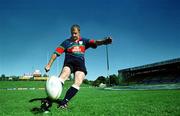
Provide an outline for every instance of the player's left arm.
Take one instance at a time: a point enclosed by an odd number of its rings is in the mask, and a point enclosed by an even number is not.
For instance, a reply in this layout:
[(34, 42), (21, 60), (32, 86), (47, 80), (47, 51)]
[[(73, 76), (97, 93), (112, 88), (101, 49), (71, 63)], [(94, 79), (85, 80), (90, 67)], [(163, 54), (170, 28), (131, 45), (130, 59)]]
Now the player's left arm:
[(112, 43), (112, 38), (110, 37), (105, 37), (105, 38), (100, 40), (96, 40), (96, 42), (95, 42), (97, 46), (103, 45), (107, 45)]

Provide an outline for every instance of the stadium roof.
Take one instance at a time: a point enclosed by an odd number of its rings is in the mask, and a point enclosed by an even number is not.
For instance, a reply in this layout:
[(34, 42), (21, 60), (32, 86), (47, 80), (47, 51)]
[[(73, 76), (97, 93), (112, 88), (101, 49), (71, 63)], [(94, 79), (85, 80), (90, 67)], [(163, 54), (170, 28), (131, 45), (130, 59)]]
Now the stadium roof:
[(148, 64), (140, 66), (129, 68), (123, 69), (118, 71), (132, 71), (141, 69), (150, 68), (154, 67), (159, 66), (170, 64), (176, 63), (180, 63), (180, 58), (175, 58), (177, 59), (165, 60), (167, 61), (158, 62), (150, 64)]

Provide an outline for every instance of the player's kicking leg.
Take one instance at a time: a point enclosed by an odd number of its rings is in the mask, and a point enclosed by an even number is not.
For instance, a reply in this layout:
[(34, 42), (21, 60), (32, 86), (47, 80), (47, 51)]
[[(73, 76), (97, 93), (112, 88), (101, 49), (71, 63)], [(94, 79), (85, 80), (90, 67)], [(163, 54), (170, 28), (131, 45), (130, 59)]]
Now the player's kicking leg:
[(67, 104), (76, 94), (80, 88), (80, 86), (82, 83), (85, 77), (85, 76), (84, 72), (80, 71), (76, 71), (75, 74), (75, 81), (73, 85), (68, 89), (64, 98), (59, 104), (59, 107), (62, 108), (67, 108)]

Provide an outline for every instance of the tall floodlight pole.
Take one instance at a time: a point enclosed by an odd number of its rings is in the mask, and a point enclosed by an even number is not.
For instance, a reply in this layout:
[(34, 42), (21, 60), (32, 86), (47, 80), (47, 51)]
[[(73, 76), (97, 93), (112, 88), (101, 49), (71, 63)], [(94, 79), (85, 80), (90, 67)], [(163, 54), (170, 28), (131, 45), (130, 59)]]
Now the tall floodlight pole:
[(106, 56), (107, 68), (107, 76), (109, 79), (109, 84), (110, 86), (110, 82), (109, 71), (109, 58), (108, 49), (108, 45), (106, 45)]

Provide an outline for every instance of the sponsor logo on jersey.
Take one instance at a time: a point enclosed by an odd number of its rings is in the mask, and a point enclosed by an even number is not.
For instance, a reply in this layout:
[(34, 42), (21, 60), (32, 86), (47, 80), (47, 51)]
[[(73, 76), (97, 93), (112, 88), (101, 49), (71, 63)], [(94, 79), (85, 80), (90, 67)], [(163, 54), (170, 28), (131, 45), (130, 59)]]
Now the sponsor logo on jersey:
[(79, 41), (79, 44), (82, 45), (83, 43), (83, 41)]
[(72, 48), (72, 52), (80, 52), (82, 50), (78, 47), (80, 46), (75, 46)]

